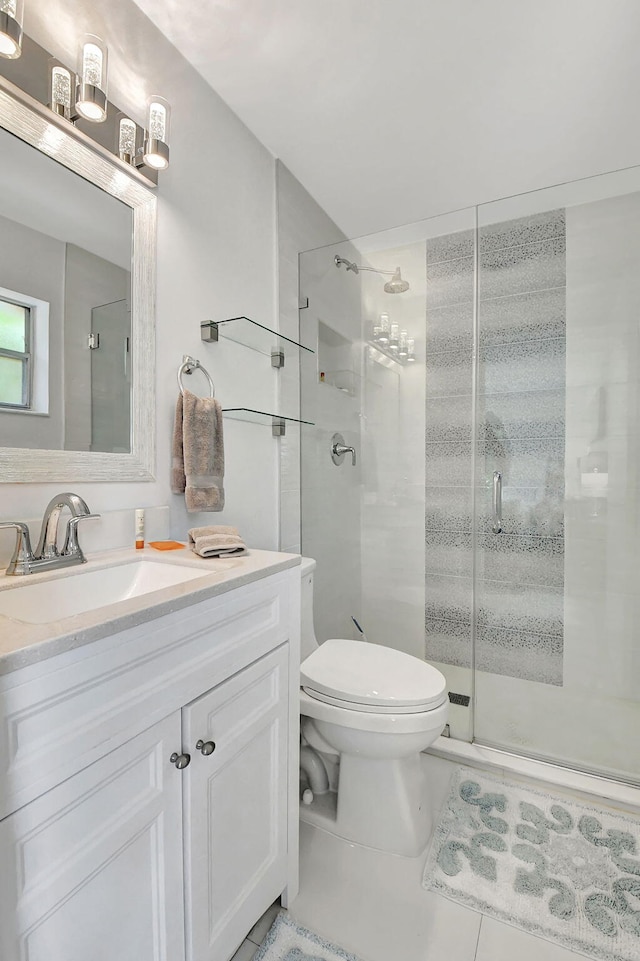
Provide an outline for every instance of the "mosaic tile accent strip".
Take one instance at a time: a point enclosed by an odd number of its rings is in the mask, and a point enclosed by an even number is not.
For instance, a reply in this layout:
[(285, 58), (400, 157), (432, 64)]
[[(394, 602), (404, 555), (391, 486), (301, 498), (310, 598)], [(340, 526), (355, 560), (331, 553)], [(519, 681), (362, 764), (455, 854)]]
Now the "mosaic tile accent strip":
[[(482, 670), (553, 684), (562, 684), (564, 562), (565, 374), (565, 213), (558, 210), (484, 228), (480, 235), (479, 315), (480, 337), (476, 480), (477, 567), (476, 664)], [(469, 442), (471, 406), (473, 305), (463, 301), (474, 291), (473, 231), (465, 231), (427, 242), (427, 300), (425, 549), (426, 553), (425, 645), (427, 658), (461, 666), (470, 665), (472, 600), (471, 590), (473, 504), (469, 494), (473, 466)], [(492, 534), (491, 485), (495, 469), (503, 473), (503, 533)]]
[(640, 955), (640, 912), (637, 908), (640, 891), (640, 819), (537, 790), (521, 783), (487, 775), (463, 766), (454, 772), (448, 797), (436, 827), (423, 878), (423, 886), (475, 910), (504, 921), (598, 961), (635, 961)]
[(254, 961), (358, 961), (357, 957), (323, 938), (296, 922), (287, 912), (280, 911), (266, 938), (254, 957)]

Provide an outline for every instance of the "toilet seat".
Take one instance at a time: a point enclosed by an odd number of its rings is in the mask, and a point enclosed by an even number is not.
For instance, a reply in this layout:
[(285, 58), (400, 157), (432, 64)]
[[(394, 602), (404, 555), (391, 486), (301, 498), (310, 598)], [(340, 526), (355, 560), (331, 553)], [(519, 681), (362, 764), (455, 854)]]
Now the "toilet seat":
[(311, 697), (347, 710), (377, 714), (415, 714), (434, 710), (447, 701), (446, 680), (440, 671), (420, 659), (388, 647), (344, 639), (329, 639), (301, 663), (301, 685), (304, 692)]

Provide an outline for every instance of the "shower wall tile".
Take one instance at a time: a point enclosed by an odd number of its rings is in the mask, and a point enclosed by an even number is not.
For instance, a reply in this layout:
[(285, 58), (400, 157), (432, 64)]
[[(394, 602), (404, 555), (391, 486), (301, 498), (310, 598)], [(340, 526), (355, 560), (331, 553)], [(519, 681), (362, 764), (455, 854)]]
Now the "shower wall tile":
[(561, 287), (566, 283), (566, 263), (564, 238), (557, 238), (553, 240), (485, 252), (480, 255), (479, 294), (481, 300), (497, 297), (503, 297), (528, 291)]
[(475, 233), (474, 229), (470, 229), (427, 240), (426, 249), (427, 266), (438, 263), (466, 258), (473, 257), (475, 248)]
[(482, 301), (479, 306), (479, 339), (481, 347), (516, 342), (564, 338), (566, 334), (566, 295), (564, 287), (547, 290), (536, 290), (501, 298)]
[(471, 419), (472, 401), (471, 396), (445, 396), (427, 399), (425, 438), (426, 444), (437, 443), (462, 443), (471, 441)]
[(425, 587), (425, 610), (426, 616), (434, 620), (442, 620), (453, 621), (470, 630), (472, 617), (473, 585), (470, 577), (454, 577), (427, 573)]
[(476, 584), (477, 605), (476, 620), (478, 629), (511, 630), (515, 632), (537, 633), (556, 637), (562, 639), (563, 633), (564, 605), (564, 591), (555, 591), (543, 585), (536, 585), (522, 581), (508, 583), (480, 578)]
[(456, 351), (435, 352), (427, 351), (426, 362), (426, 397), (458, 395), (472, 395), (472, 377), (473, 373), (472, 352), (469, 348)]
[(425, 487), (441, 487), (445, 485), (453, 487), (468, 487), (471, 481), (472, 459), (472, 446), (470, 441), (446, 442), (427, 443), (425, 447)]
[(463, 350), (473, 350), (473, 303), (459, 303), (452, 305), (429, 309), (426, 322), (426, 345), (427, 353), (432, 352)]
[(455, 304), (463, 303), (472, 304), (474, 297), (474, 260), (471, 256), (428, 266), (427, 275), (427, 313), (433, 309)]
[(434, 618), (426, 616), (425, 621), (425, 659), (430, 662), (438, 662), (466, 668), (471, 668), (472, 661), (471, 628), (460, 622)]
[(427, 572), (458, 577), (467, 577), (472, 575), (472, 532), (441, 531), (428, 529), (425, 532), (425, 568)]
[(530, 487), (541, 489), (558, 489), (564, 486), (565, 441), (562, 436), (537, 439), (505, 437), (502, 432), (488, 425), (485, 438), (478, 439), (477, 481), (480, 485), (491, 483), (494, 470), (500, 470), (503, 474), (503, 487), (510, 486), (519, 488)]
[(534, 535), (520, 535), (481, 533), (477, 539), (477, 571), (479, 576), (506, 583), (512, 582), (544, 585), (561, 592), (563, 588), (564, 578), (564, 539), (560, 537), (542, 537)]
[(563, 337), (549, 340), (525, 341), (486, 347), (480, 349), (479, 390), (488, 394), (517, 391), (559, 389), (564, 388), (565, 382), (566, 345)]
[(491, 443), (498, 439), (506, 440), (510, 438), (531, 439), (542, 439), (550, 437), (563, 437), (565, 432), (565, 390), (555, 389), (481, 395), (478, 400), (479, 439)]
[(501, 248), (524, 245), (556, 238), (565, 239), (566, 219), (564, 207), (553, 211), (549, 211), (500, 223), (483, 226), (479, 228), (479, 248), (481, 252), (497, 250)]
[(478, 670), (494, 674), (503, 675), (546, 684), (563, 685), (563, 647), (561, 638), (532, 632), (515, 632), (511, 630), (500, 630), (493, 627), (489, 629), (478, 629), (476, 633), (476, 666)]
[[(563, 538), (564, 534), (565, 495), (562, 489), (515, 488), (504, 485), (502, 500), (502, 531), (504, 535), (536, 536), (558, 538)], [(478, 531), (491, 535), (493, 520), (492, 497), (492, 486), (478, 488), (476, 504)]]
[(462, 531), (471, 532), (472, 526), (473, 490), (469, 487), (425, 487), (425, 529), (448, 531)]

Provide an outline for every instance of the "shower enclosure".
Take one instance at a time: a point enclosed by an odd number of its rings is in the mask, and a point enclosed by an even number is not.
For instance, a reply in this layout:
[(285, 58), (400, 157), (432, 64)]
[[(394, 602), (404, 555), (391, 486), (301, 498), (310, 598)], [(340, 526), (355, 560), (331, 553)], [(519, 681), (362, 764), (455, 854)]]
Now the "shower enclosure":
[[(640, 167), (510, 198), (300, 255), (301, 339), (318, 350), (301, 361), (301, 418), (314, 423), (301, 434), (302, 552), (317, 559), (315, 623), (318, 637), (361, 637), (353, 617), (370, 640), (428, 659), (446, 675), (451, 699), (451, 736), (640, 784), (640, 534), (638, 516), (640, 489)], [(330, 453), (335, 432), (357, 452), (335, 464)], [(406, 289), (389, 293), (384, 284), (399, 266)]]

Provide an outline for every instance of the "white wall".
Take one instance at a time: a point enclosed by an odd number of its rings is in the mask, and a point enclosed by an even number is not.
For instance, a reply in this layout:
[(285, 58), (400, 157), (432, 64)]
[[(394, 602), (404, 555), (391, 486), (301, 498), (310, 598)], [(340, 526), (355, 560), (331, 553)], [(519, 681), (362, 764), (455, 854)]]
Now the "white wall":
[[(251, 351), (202, 344), (198, 324), (207, 318), (220, 319), (244, 313), (272, 326), (275, 320), (275, 183), (273, 158), (268, 152), (130, 0), (115, 0), (102, 7), (86, 0), (32, 0), (27, 6), (25, 30), (55, 55), (72, 65), (75, 61), (77, 37), (86, 30), (104, 36), (110, 48), (110, 98), (142, 123), (146, 96), (159, 92), (173, 104), (171, 168), (161, 176), (159, 189), (157, 316), (157, 476), (153, 483), (68, 484), (85, 498), (94, 512), (170, 503), (172, 536), (185, 539), (187, 528), (202, 523), (234, 523), (254, 547), (278, 547), (278, 447), (267, 428), (226, 423), (226, 508), (219, 514), (187, 515), (183, 498), (169, 494), (170, 434), (177, 389), (175, 375), (184, 352), (198, 356), (211, 372), (224, 406), (249, 406), (271, 402), (268, 366), (257, 366)], [(2, 485), (2, 518), (38, 517), (50, 497), (60, 490), (60, 484)]]

